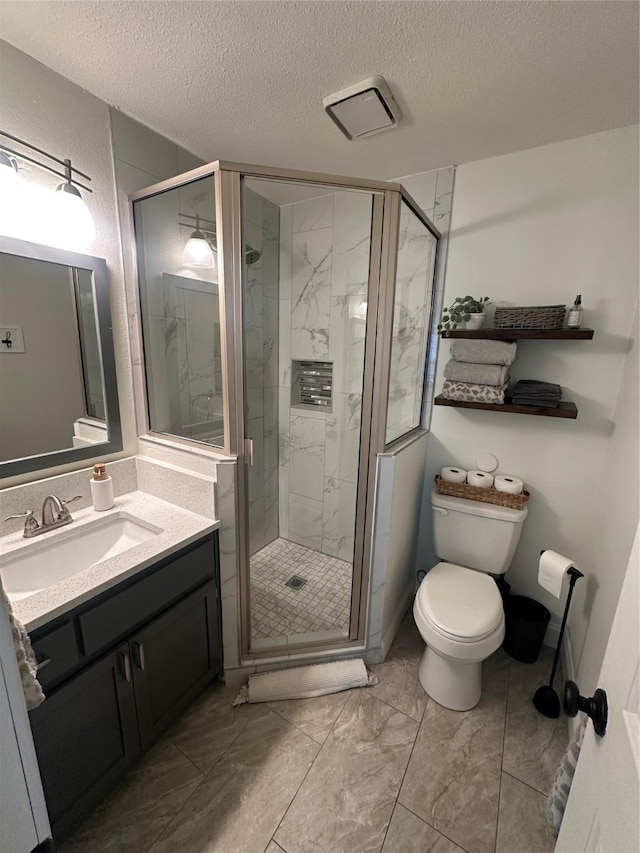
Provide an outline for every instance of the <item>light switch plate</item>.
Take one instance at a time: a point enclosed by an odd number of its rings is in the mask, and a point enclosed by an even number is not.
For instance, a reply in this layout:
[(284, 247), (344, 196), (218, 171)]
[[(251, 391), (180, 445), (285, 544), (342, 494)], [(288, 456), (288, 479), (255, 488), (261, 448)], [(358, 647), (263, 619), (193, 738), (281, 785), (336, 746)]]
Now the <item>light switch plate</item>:
[(4, 324), (0, 326), (0, 352), (5, 353), (25, 353), (25, 348), (22, 327), (15, 325)]

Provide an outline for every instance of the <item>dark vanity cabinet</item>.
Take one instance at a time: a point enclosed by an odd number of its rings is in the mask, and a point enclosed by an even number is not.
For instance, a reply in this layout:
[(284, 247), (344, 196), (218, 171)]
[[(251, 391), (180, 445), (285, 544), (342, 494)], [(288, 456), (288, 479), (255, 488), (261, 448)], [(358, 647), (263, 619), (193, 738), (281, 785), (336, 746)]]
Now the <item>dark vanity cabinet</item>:
[(137, 759), (222, 669), (217, 536), (216, 532), (140, 573), (33, 633), (32, 642), (40, 664), (39, 677), (48, 698), (29, 715), (54, 839), (59, 842), (74, 830)]

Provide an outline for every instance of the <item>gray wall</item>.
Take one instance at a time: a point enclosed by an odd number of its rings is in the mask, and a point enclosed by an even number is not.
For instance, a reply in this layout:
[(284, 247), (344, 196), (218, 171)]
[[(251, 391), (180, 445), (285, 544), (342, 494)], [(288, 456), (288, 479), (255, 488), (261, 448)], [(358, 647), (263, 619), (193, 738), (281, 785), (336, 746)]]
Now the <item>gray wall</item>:
[[(0, 420), (0, 459), (7, 460), (65, 449), (73, 446), (74, 421), (85, 414), (85, 408), (75, 303), (68, 267), (3, 254), (0, 278), (0, 303), (3, 322), (21, 325), (25, 344), (25, 353), (0, 352), (0, 394), (2, 401)], [(56, 370), (56, 366), (64, 366), (64, 371)]]

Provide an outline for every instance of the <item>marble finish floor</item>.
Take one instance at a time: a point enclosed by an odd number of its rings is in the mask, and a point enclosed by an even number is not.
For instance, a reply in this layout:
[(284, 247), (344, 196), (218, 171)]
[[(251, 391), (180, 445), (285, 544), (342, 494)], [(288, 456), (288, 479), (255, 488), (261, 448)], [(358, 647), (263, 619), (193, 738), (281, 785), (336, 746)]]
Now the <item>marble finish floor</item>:
[(514, 662), (501, 649), (485, 664), (483, 697), (475, 709), (463, 713), (446, 710), (425, 695), (416, 677), (422, 643), (410, 617), (406, 617), (385, 663), (372, 667), (381, 680), (378, 686), (310, 699), (230, 708), (235, 692), (219, 684), (210, 687), (62, 848), (59, 853), (362, 853), (549, 853), (555, 846), (544, 816), (545, 796), (567, 743), (566, 719), (549, 720), (538, 715), (530, 701), (534, 690), (548, 678), (552, 652), (545, 648), (538, 664), (527, 665)]
[[(349, 563), (282, 538), (277, 538), (252, 556), (250, 564), (252, 635), (253, 640), (270, 639), (275, 646), (308, 639), (305, 635), (321, 632), (335, 632), (336, 638), (348, 636), (353, 566)], [(307, 580), (299, 591), (285, 584), (294, 574)]]

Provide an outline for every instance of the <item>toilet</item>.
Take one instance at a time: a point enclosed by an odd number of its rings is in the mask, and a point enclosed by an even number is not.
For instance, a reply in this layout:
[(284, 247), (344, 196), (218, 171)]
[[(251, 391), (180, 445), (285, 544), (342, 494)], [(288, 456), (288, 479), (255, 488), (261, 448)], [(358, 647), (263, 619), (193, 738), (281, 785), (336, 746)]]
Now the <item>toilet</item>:
[(419, 679), (427, 694), (444, 707), (459, 711), (470, 710), (480, 701), (482, 688), (482, 662), (501, 646), (504, 636), (505, 624), (502, 600), (496, 581), (509, 567), (515, 552), (527, 514), (527, 508), (515, 509), (440, 494), (433, 490), (431, 496), (435, 552), (441, 561), (428, 571), (416, 594), (413, 611), (416, 624), (426, 645), (419, 667)]

